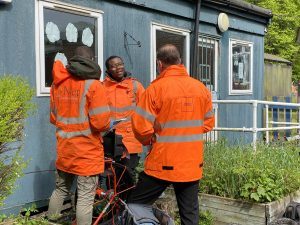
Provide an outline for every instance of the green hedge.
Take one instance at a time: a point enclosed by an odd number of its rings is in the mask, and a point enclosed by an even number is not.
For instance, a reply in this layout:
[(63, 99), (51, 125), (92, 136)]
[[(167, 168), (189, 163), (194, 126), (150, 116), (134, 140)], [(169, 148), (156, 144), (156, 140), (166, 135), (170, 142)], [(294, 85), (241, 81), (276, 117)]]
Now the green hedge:
[(264, 203), (274, 201), (298, 190), (300, 186), (300, 165), (299, 146), (295, 143), (286, 142), (269, 146), (264, 144), (259, 144), (255, 153), (252, 146), (228, 146), (225, 141), (220, 141), (215, 144), (208, 144), (205, 149), (204, 177), (200, 183), (200, 190), (205, 193), (219, 196)]
[(16, 180), (22, 173), (22, 171), (26, 165), (19, 153), (23, 142), (24, 120), (31, 113), (35, 106), (30, 100), (33, 97), (34, 91), (25, 79), (20, 76), (6, 75), (0, 77), (0, 149), (0, 206), (3, 205), (3, 202), (6, 197), (13, 192)]

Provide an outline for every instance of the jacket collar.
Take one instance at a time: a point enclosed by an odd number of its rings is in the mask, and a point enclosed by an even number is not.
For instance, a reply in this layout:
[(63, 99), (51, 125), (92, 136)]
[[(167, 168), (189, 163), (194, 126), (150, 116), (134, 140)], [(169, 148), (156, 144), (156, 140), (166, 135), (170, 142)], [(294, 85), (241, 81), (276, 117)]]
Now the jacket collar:
[(121, 82), (126, 80), (131, 79), (131, 73), (126, 71), (125, 70), (125, 74), (123, 80), (119, 82), (112, 78), (110, 74), (106, 72), (106, 75), (104, 81), (115, 83), (121, 83)]
[(179, 64), (181, 65), (172, 65), (166, 68), (163, 72), (158, 75), (157, 79), (160, 79), (164, 77), (173, 76), (189, 76), (185, 67), (183, 64)]

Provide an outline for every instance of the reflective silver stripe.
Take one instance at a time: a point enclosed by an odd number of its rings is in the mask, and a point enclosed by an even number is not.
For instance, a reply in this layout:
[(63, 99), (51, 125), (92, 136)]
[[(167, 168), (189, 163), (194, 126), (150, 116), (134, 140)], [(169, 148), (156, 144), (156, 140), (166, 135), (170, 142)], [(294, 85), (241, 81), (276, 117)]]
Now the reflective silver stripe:
[(134, 110), (135, 108), (135, 106), (129, 105), (131, 106), (119, 107), (119, 108), (112, 106), (108, 107), (110, 108), (110, 111), (120, 113), (125, 112), (130, 110)]
[(166, 128), (174, 128), (191, 127), (198, 127), (203, 125), (203, 121), (201, 120), (185, 120), (183, 121), (169, 121), (163, 124), (161, 124), (161, 126), (163, 129)]
[(212, 109), (211, 111), (207, 112), (204, 117), (205, 118), (209, 118), (215, 115), (214, 114), (213, 110)]
[(201, 134), (194, 134), (196, 135), (192, 135), (176, 136), (158, 136), (157, 139), (157, 143), (167, 143), (165, 142), (172, 143), (189, 142), (193, 142), (202, 141), (203, 139), (203, 135)]
[(103, 107), (98, 107), (93, 109), (89, 111), (89, 115), (93, 116), (94, 115), (100, 114), (105, 112), (109, 112), (110, 110), (108, 106), (101, 106)]
[(135, 112), (148, 120), (153, 123), (154, 123), (155, 117), (155, 116), (148, 112), (138, 106), (137, 106), (135, 110)]
[(58, 121), (63, 123), (66, 124), (70, 125), (71, 124), (77, 124), (81, 123), (88, 122), (88, 117), (63, 117), (58, 115), (57, 118)]
[(57, 121), (61, 122), (65, 124), (77, 124), (81, 123), (88, 122), (88, 118), (85, 114), (84, 111), (86, 102), (86, 98), (85, 97), (91, 85), (94, 80), (89, 79), (91, 80), (85, 80), (85, 86), (83, 94), (82, 94), (80, 103), (79, 108), (80, 112), (79, 113), (79, 117), (63, 117), (58, 115), (57, 117)]
[[(121, 122), (131, 121), (129, 120), (131, 120), (131, 116), (127, 117)], [(116, 117), (112, 116), (111, 115), (110, 120), (118, 120)]]
[(81, 136), (87, 136), (91, 134), (92, 133), (90, 129), (80, 131), (68, 132), (62, 131), (64, 130), (57, 129), (57, 132), (60, 137), (65, 138), (71, 138)]
[(79, 107), (80, 111), (80, 116), (78, 116), (82, 119), (84, 116), (85, 118), (84, 109), (85, 111), (86, 100), (86, 96), (89, 89), (94, 80), (88, 79), (90, 80), (85, 80), (85, 84), (84, 91), (81, 97), (80, 108)]

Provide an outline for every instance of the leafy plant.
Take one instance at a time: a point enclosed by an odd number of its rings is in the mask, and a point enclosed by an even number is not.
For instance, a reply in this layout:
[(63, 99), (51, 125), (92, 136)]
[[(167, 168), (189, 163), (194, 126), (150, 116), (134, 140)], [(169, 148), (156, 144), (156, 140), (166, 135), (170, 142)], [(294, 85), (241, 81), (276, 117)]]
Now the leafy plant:
[(24, 123), (25, 119), (34, 108), (34, 104), (30, 101), (33, 95), (33, 90), (25, 79), (20, 76), (5, 75), (0, 77), (0, 153), (0, 206), (3, 205), (3, 202), (6, 197), (13, 192), (16, 179), (22, 175), (22, 172), (26, 165), (26, 163), (19, 154), (22, 146)]
[(206, 211), (200, 211), (199, 215), (200, 217), (199, 225), (213, 225), (213, 221), (214, 221), (213, 217), (210, 211), (208, 210), (204, 210)]
[(0, 217), (0, 223), (4, 221), (6, 218), (7, 220), (7, 216), (5, 214), (1, 214)]
[(28, 208), (23, 209), (24, 215), (20, 215), (22, 214), (15, 216), (16, 215), (12, 215), (8, 217), (5, 215), (0, 215), (0, 224), (4, 224), (21, 225), (49, 225), (50, 223), (46, 219), (38, 217), (33, 218), (32, 215), (33, 214), (38, 212), (38, 211), (35, 204), (34, 204)]
[(300, 164), (299, 149), (297, 149), (297, 143), (278, 144), (271, 146), (263, 144), (259, 144), (255, 153), (251, 146), (229, 146), (224, 140), (214, 144), (209, 144), (205, 150), (204, 176), (201, 182), (200, 187), (201, 192), (237, 199), (241, 199), (256, 202), (270, 202), (281, 198), (290, 193), (297, 191), (300, 186)]
[[(199, 214), (199, 225), (213, 225), (213, 222), (214, 220), (210, 211), (208, 210), (204, 210), (206, 211), (200, 211)], [(180, 225), (181, 223), (179, 214), (177, 214), (174, 220), (175, 224), (176, 225)]]

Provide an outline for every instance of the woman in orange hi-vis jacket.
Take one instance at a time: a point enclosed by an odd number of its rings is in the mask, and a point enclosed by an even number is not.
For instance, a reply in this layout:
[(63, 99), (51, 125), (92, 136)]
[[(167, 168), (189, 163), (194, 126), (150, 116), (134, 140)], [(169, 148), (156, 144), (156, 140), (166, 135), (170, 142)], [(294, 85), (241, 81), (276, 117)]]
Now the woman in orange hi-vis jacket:
[[(131, 123), (131, 117), (140, 98), (144, 90), (144, 88), (141, 83), (131, 76), (129, 72), (125, 71), (124, 63), (121, 57), (117, 56), (110, 56), (106, 61), (106, 76), (103, 82), (107, 94), (111, 115), (111, 125), (114, 121), (123, 120), (115, 126), (113, 131), (104, 138), (104, 144), (106, 153), (110, 153), (116, 160), (120, 160), (120, 163), (127, 166), (130, 175), (135, 183), (135, 169), (139, 161), (138, 153), (142, 153), (142, 144), (133, 135)], [(115, 151), (112, 153), (111, 149)]]
[(75, 177), (77, 176), (77, 184), (78, 198), (76, 212), (77, 225), (90, 225), (92, 222), (92, 208), (99, 174), (104, 171), (104, 154), (102, 140), (100, 133), (108, 129), (110, 122), (110, 113), (104, 88), (99, 80), (101, 73), (99, 65), (92, 60), (93, 54), (91, 50), (85, 46), (76, 48), (74, 57), (70, 59), (69, 63), (66, 68), (61, 61), (55, 61), (53, 68), (53, 82), (50, 95), (50, 122), (56, 126), (57, 150), (57, 157), (56, 166), (57, 170), (56, 187), (50, 199), (48, 214), (49, 219), (56, 217), (60, 214), (64, 200), (68, 195)]
[(143, 94), (132, 118), (132, 122), (133, 130), (137, 139), (145, 145), (151, 144), (152, 148), (149, 152), (145, 160), (145, 169), (140, 175), (136, 188), (129, 197), (128, 203), (152, 204), (159, 197), (166, 187), (172, 184), (174, 188), (177, 200), (182, 225), (198, 225), (199, 221), (198, 189), (199, 181), (202, 177), (203, 157), (203, 134), (211, 130), (214, 125), (214, 115), (212, 105), (211, 95), (208, 89), (199, 81), (190, 77), (185, 68), (180, 62), (180, 56), (176, 47), (172, 45), (165, 45), (158, 50), (157, 57), (157, 66), (160, 73), (157, 79), (153, 81)]

